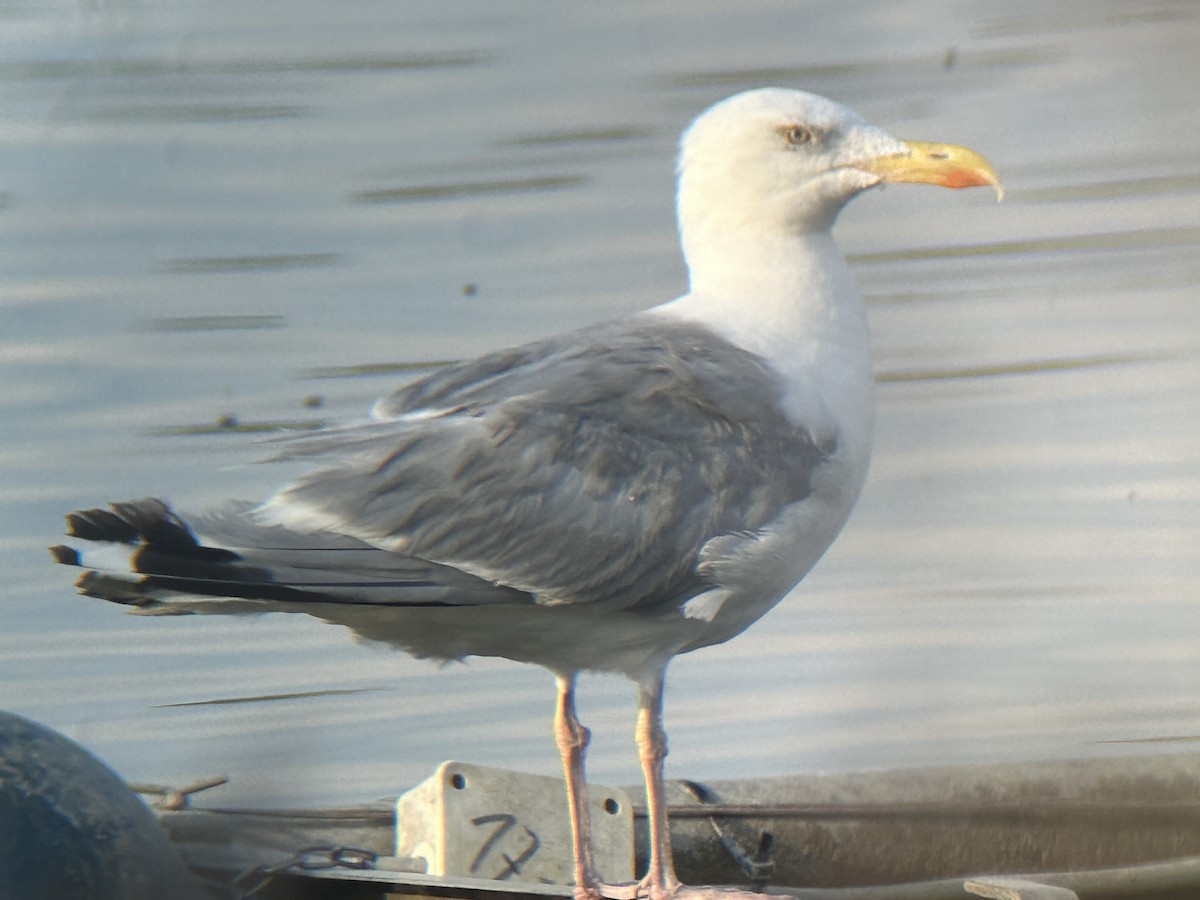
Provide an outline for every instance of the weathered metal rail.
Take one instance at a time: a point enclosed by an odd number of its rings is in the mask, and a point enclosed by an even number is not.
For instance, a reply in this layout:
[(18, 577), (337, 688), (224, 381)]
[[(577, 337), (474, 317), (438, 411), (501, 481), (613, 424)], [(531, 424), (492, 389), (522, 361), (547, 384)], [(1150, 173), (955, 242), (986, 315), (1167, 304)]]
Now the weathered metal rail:
[[(1191, 900), (1200, 896), (1200, 753), (1115, 759), (928, 768), (831, 776), (801, 776), (708, 783), (671, 782), (674, 847), (681, 876), (688, 883), (735, 885), (812, 900), (935, 900), (976, 896), (1009, 900), (1133, 900)], [(228, 897), (305, 898), (452, 897), (467, 900), (540, 900), (569, 894), (567, 887), (422, 874), (419, 861), (395, 858), (393, 807), (383, 805), (336, 811), (181, 810), (159, 817), (194, 871), (230, 886)], [(636, 846), (644, 845), (644, 820), (635, 811)]]

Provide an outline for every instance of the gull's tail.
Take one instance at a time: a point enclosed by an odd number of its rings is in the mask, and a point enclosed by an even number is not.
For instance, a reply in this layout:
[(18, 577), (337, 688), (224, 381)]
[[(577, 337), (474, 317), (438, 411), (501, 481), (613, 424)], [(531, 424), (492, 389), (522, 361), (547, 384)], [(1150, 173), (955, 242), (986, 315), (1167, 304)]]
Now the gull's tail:
[(225, 612), (260, 612), (296, 604), (355, 604), (377, 606), (451, 606), (529, 602), (529, 595), (490, 583), (448, 566), (395, 554), (343, 535), (323, 531), (305, 535), (279, 526), (257, 524), (249, 505), (232, 505), (215, 514), (195, 517), (188, 523), (160, 500), (149, 498), (68, 514), (66, 527), (70, 543), (49, 548), (56, 562), (85, 569), (76, 586), (82, 594), (133, 606), (146, 613)]

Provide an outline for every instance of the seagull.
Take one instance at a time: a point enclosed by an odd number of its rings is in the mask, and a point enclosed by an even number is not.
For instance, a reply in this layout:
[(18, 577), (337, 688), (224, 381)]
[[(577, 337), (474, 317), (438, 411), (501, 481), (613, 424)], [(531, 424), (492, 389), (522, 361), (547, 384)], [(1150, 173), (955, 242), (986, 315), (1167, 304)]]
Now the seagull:
[[(424, 658), (502, 657), (543, 666), (557, 679), (554, 734), (562, 760), (573, 839), (575, 895), (582, 900), (635, 896), (656, 900), (705, 890), (681, 886), (672, 862), (663, 779), (667, 742), (662, 720), (665, 669), (677, 654), (728, 641), (766, 613), (805, 576), (840, 532), (862, 488), (870, 456), (874, 418), (873, 375), (864, 303), (830, 231), (845, 203), (870, 187), (895, 182), (1002, 189), (991, 164), (967, 147), (899, 140), (835, 101), (795, 90), (768, 88), (739, 93), (705, 110), (683, 134), (678, 163), (677, 214), (690, 289), (681, 297), (617, 321), (593, 325), (439, 369), (381, 399), (365, 421), (282, 441), (277, 458), (303, 461), (306, 472), (261, 503), (229, 503), (185, 519), (157, 498), (74, 512), (66, 518), (72, 543), (51, 548), (57, 562), (85, 568), (77, 589), (145, 613), (307, 613)], [(575, 715), (576, 678), (581, 671), (621, 672), (637, 686), (636, 744), (645, 782), (649, 827), (648, 870), (632, 887), (604, 884), (593, 862), (584, 761), (590, 734)]]

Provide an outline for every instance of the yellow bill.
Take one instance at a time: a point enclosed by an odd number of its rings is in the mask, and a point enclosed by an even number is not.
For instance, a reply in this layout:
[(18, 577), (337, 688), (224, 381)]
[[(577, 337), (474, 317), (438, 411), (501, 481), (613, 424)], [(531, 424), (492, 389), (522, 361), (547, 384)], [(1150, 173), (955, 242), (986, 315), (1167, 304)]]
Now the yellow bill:
[(915, 141), (902, 141), (909, 150), (909, 154), (877, 157), (858, 164), (857, 168), (878, 175), (886, 182), (926, 183), (954, 189), (978, 186), (991, 186), (996, 192), (998, 201), (1003, 198), (1003, 188), (993, 167), (983, 156), (968, 148), (956, 145)]

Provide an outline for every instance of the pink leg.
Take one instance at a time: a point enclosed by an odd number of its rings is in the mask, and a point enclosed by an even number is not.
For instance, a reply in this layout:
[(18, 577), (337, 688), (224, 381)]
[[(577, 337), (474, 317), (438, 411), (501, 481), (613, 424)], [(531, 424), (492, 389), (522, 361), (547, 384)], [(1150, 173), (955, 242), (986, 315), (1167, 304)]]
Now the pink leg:
[(660, 670), (652, 681), (639, 685), (639, 704), (636, 728), (636, 739), (645, 783), (649, 833), (649, 859), (648, 872), (641, 882), (642, 892), (652, 900), (662, 900), (675, 892), (681, 886), (675, 874), (671, 848), (663, 778), (663, 763), (667, 753), (667, 739), (662, 723), (664, 672)]
[(575, 674), (569, 676), (557, 675), (557, 701), (554, 728), (556, 741), (562, 761), (568, 799), (574, 857), (575, 897), (593, 900), (600, 897), (599, 881), (594, 867), (584, 765), (585, 753), (591, 734), (578, 720), (575, 709)]

